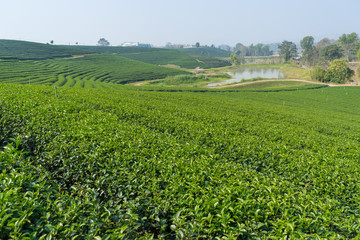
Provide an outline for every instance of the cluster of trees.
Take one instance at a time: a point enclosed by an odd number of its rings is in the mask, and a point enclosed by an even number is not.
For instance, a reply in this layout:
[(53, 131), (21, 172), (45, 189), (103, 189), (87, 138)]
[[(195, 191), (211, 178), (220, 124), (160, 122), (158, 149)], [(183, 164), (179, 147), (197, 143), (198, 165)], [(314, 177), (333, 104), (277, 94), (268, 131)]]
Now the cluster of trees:
[(357, 53), (360, 48), (360, 43), (358, 35), (354, 32), (350, 34), (344, 34), (336, 41), (325, 38), (320, 41), (315, 45), (314, 42), (314, 38), (311, 36), (307, 36), (302, 39), (300, 43), (303, 50), (302, 58), (301, 59), (301, 63), (306, 66), (315, 66), (319, 65), (325, 67), (329, 66), (330, 62), (334, 61), (336, 59), (344, 58), (351, 62), (357, 58)]
[(246, 46), (240, 43), (237, 43), (235, 47), (232, 54), (230, 55), (230, 59), (231, 63), (235, 65), (239, 65), (245, 62), (245, 57), (248, 56), (270, 56), (274, 53), (270, 49), (269, 45), (265, 45), (260, 43), (255, 45), (251, 44), (250, 46)]
[[(342, 83), (349, 80), (354, 75), (354, 71), (349, 68), (349, 61), (352, 61), (356, 59), (360, 60), (360, 43), (358, 35), (355, 32), (350, 34), (343, 34), (336, 42), (335, 40), (323, 39), (315, 45), (313, 36), (307, 36), (302, 39), (300, 43), (303, 50), (303, 54), (301, 58), (301, 63), (306, 66), (313, 67), (311, 74), (312, 78), (317, 81), (326, 82)], [(359, 67), (358, 71), (360, 71)]]
[(297, 48), (295, 43), (288, 41), (284, 40), (280, 46), (279, 44), (279, 55), (283, 57), (285, 61), (286, 62), (287, 62), (292, 58), (296, 56), (297, 56)]
[(241, 57), (250, 56), (271, 56), (273, 53), (273, 51), (271, 51), (269, 45), (265, 45), (260, 43), (255, 45), (251, 44), (251, 45), (247, 47), (240, 43), (239, 43), (237, 44), (236, 44), (234, 52), (237, 56), (243, 56)]
[(340, 59), (336, 59), (331, 62), (330, 66), (326, 69), (322, 68), (324, 67), (317, 66), (312, 69), (311, 74), (312, 79), (322, 82), (326, 82), (343, 83), (346, 81), (350, 80), (353, 75), (354, 75), (354, 71), (349, 68), (348, 65), (348, 60), (344, 58)]
[(110, 41), (109, 43), (105, 38), (100, 38), (98, 41), (98, 45), (101, 46), (109, 46), (110, 45)]
[[(342, 83), (349, 80), (354, 75), (354, 71), (349, 68), (349, 61), (352, 61), (356, 59), (360, 60), (360, 43), (358, 35), (355, 32), (350, 34), (344, 34), (337, 40), (332, 40), (325, 38), (315, 44), (313, 36), (306, 36), (300, 41), (300, 45), (303, 51), (300, 60), (301, 64), (308, 67), (312, 67), (311, 75), (314, 80), (326, 82)], [(297, 56), (298, 51), (295, 43), (287, 41), (283, 41), (279, 48), (279, 54), (286, 62)], [(360, 74), (360, 66), (358, 70)]]

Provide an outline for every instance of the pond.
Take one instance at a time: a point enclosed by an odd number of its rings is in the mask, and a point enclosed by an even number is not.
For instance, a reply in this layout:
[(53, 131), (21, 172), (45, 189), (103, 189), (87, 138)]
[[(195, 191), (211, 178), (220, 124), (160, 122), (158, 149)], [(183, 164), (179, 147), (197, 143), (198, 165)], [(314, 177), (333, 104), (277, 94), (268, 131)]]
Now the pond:
[(243, 67), (245, 68), (241, 68), (234, 70), (236, 71), (228, 72), (227, 73), (232, 76), (232, 78), (221, 82), (213, 83), (208, 84), (207, 86), (212, 87), (226, 84), (240, 82), (247, 79), (259, 78), (276, 79), (284, 78), (284, 74), (279, 71), (279, 69), (273, 68), (249, 68)]

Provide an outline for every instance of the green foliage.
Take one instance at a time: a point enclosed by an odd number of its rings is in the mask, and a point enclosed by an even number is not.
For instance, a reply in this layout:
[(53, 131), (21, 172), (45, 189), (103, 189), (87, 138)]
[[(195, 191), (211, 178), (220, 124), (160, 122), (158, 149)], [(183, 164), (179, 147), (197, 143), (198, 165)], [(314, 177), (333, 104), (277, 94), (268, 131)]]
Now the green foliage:
[(321, 50), (320, 54), (323, 59), (327, 61), (333, 61), (333, 60), (342, 58), (344, 56), (342, 48), (338, 45), (337, 44), (333, 44), (325, 47)]
[(80, 55), (92, 53), (92, 52), (87, 51), (79, 49), (76, 49), (64, 46), (59, 46), (30, 42), (10, 40), (0, 40), (0, 59), (4, 59), (11, 60), (9, 59), (18, 60), (35, 60), (48, 59), (59, 58), (70, 57), (74, 55)]
[(337, 59), (333, 61), (332, 60), (330, 67), (326, 70), (318, 66), (312, 69), (311, 72), (311, 78), (314, 80), (322, 82), (344, 83), (346, 81), (350, 80), (353, 75), (354, 75), (354, 71), (349, 68), (348, 65), (349, 62), (345, 59)]
[(190, 56), (195, 57), (195, 58), (201, 56), (205, 57), (220, 58), (227, 58), (229, 57), (231, 52), (223, 50), (218, 48), (201, 47), (199, 48), (184, 48), (178, 49), (176, 50), (185, 53)]
[(352, 60), (355, 58), (356, 52), (360, 47), (360, 42), (358, 41), (358, 37), (357, 33), (354, 32), (350, 34), (343, 34), (343, 35), (339, 37), (339, 42), (343, 48), (345, 53), (345, 55), (348, 60)]
[(125, 236), (126, 225), (122, 226), (119, 221), (116, 232), (111, 219), (111, 214), (104, 205), (100, 205), (94, 196), (94, 192), (87, 189), (77, 189), (73, 186), (73, 194), (68, 194), (61, 191), (56, 181), (51, 180), (48, 172), (40, 165), (35, 166), (31, 164), (30, 158), (26, 157), (26, 153), (18, 149), (22, 141), (13, 139), (15, 143), (9, 143), (0, 153), (0, 195), (1, 199), (0, 220), (0, 235), (1, 239), (49, 239), (53, 238), (62, 239), (95, 239), (101, 236), (105, 239), (109, 239), (112, 237), (120, 238)]
[(194, 86), (198, 86), (197, 83), (203, 84), (204, 83), (209, 83), (209, 82), (222, 80), (230, 78), (231, 76), (227, 74), (207, 75), (199, 74), (195, 75), (191, 75), (187, 74), (189, 75), (182, 75), (170, 76), (162, 80), (152, 81), (147, 84), (150, 85), (171, 86), (190, 86), (188, 85)]
[(279, 81), (274, 81), (270, 80), (272, 81), (268, 81), (260, 82), (256, 81), (251, 84), (249, 84), (234, 86), (234, 88), (238, 89), (259, 90), (268, 91), (266, 90), (273, 91), (286, 91), (297, 90), (312, 89), (322, 87), (322, 85), (316, 84), (309, 84), (308, 82), (292, 81), (287, 81), (283, 80)]
[(303, 38), (300, 42), (301, 47), (304, 51), (305, 56), (306, 55), (310, 54), (314, 47), (314, 38), (311, 36), (307, 36)]
[(159, 65), (165, 65), (172, 64), (180, 66), (180, 67), (192, 69), (197, 67), (206, 68), (219, 67), (231, 65), (226, 61), (216, 57), (229, 57), (229, 52), (214, 48), (204, 48), (182, 49), (170, 49), (152, 48), (130, 47), (107, 47), (105, 48), (97, 46), (72, 46), (73, 48), (80, 49), (93, 52), (110, 54), (114, 54), (128, 58), (152, 64)]
[(177, 50), (171, 49), (150, 48), (134, 47), (107, 47), (105, 48), (97, 46), (71, 46), (77, 49), (81, 49), (85, 50), (99, 53), (114, 54), (131, 59), (148, 63), (156, 65), (165, 65), (172, 64), (180, 66), (180, 67), (192, 69), (197, 67), (210, 68), (204, 63), (200, 62), (184, 53)]
[(265, 45), (260, 43), (255, 45), (251, 44), (251, 45), (247, 47), (240, 43), (238, 43), (237, 45), (236, 43), (235, 51), (234, 51), (236, 54), (244, 57), (245, 56), (271, 56), (273, 53), (274, 52), (270, 50), (270, 46), (269, 45)]
[(288, 62), (291, 58), (296, 56), (297, 54), (297, 48), (295, 44), (295, 43), (287, 41), (283, 41), (281, 45), (279, 47), (280, 53), (279, 51), (280, 56), (282, 56), (284, 58), (285, 62)]
[(303, 54), (301, 59), (303, 64), (309, 66), (310, 66), (314, 65), (317, 60), (316, 58), (318, 57), (318, 52), (315, 46), (314, 45), (314, 38), (311, 36), (305, 36), (300, 42), (301, 47), (303, 50)]
[(349, 68), (348, 65), (348, 61), (345, 59), (337, 59), (333, 61), (330, 66), (327, 70), (325, 75), (325, 79), (326, 77), (327, 81), (337, 83), (343, 83), (346, 81), (350, 80), (350, 78), (354, 75), (354, 71)]
[(325, 70), (322, 68), (318, 66), (317, 66), (311, 70), (311, 79), (314, 80), (321, 82), (329, 82), (329, 79), (326, 78), (326, 70)]
[(360, 61), (360, 48), (357, 52), (357, 56), (356, 54), (358, 61)]
[(238, 56), (234, 53), (233, 52), (230, 56), (231, 63), (234, 65), (239, 65), (243, 63), (244, 61), (244, 59), (242, 57)]
[(9, 83), (36, 84), (41, 84), (82, 88), (109, 88), (118, 87), (113, 84), (121, 84), (139, 81), (166, 78), (164, 77), (180, 74), (184, 74), (187, 72), (176, 69), (161, 67), (113, 55), (102, 55), (97, 54), (71, 59), (63, 59), (36, 61), (0, 61), (0, 66), (2, 70), (0, 73), (0, 81)]
[[(1, 183), (2, 223), (0, 232), (1, 238), (60, 239), (210, 239), (299, 239), (303, 238), (348, 239), (359, 236), (360, 230), (358, 218), (360, 211), (358, 206), (360, 142), (359, 112), (360, 88), (336, 88), (283, 92), (154, 92), (133, 88), (118, 90), (59, 88), (59, 97), (55, 99), (52, 88), (45, 86), (29, 86), (0, 83), (0, 109)], [(28, 152), (20, 154), (15, 150), (6, 148), (11, 137), (22, 139), (17, 150)]]
[(339, 37), (339, 42), (344, 45), (352, 44), (356, 42), (358, 40), (358, 36), (357, 33), (354, 32), (350, 34), (343, 34), (343, 35)]
[(101, 46), (108, 46), (111, 44), (104, 38), (100, 38), (98, 41), (98, 45)]

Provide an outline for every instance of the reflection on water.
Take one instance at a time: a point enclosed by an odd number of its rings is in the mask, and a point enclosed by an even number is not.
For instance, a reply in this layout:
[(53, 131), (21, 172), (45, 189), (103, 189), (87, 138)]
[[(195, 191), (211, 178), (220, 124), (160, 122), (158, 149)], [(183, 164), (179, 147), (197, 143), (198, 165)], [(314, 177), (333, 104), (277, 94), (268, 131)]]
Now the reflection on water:
[(279, 69), (271, 68), (240, 68), (236, 70), (231, 72), (227, 73), (232, 76), (232, 78), (224, 81), (222, 82), (208, 84), (207, 86), (211, 87), (219, 85), (224, 85), (224, 84), (240, 82), (247, 79), (260, 78), (265, 78), (274, 79), (284, 78), (284, 74), (279, 71)]

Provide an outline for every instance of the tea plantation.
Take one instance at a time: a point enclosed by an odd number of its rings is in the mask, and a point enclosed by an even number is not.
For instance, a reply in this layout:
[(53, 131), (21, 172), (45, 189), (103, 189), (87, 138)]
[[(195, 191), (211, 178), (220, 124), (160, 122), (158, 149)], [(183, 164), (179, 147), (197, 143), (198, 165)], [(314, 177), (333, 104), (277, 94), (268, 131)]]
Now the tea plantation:
[(166, 78), (168, 76), (189, 73), (182, 70), (156, 66), (126, 58), (118, 56), (99, 54), (95, 54), (82, 57), (69, 59), (51, 59), (39, 61), (30, 60), (24, 61), (0, 61), (0, 81), (10, 83), (35, 84), (41, 84), (61, 86), (66, 86), (82, 88), (99, 88), (118, 87), (117, 85), (105, 84), (103, 83), (122, 84), (146, 80)]
[(206, 68), (214, 68), (227, 66), (231, 65), (230, 62), (219, 58), (224, 56), (229, 58), (229, 53), (225, 51), (218, 49), (210, 50), (202, 52), (196, 52), (194, 55), (192, 50), (172, 49), (154, 48), (132, 47), (112, 47), (90, 46), (72, 46), (73, 48), (90, 52), (104, 53), (109, 54), (114, 54), (128, 58), (152, 64), (159, 65), (166, 65), (171, 64), (179, 66), (183, 68), (193, 69), (197, 67)]
[(234, 92), (161, 92), (129, 87), (110, 90), (94, 89), (59, 88), (57, 98), (51, 86), (6, 84), (0, 82), (0, 239), (286, 239), (347, 239), (359, 237), (360, 167), (360, 89), (355, 87), (327, 88), (297, 91), (259, 92), (240, 91)]
[(80, 55), (84, 54), (95, 53), (94, 52), (71, 48), (66, 46), (57, 46), (48, 44), (44, 44), (32, 42), (12, 40), (6, 40), (0, 39), (0, 59), (25, 60), (38, 60), (58, 58), (70, 57), (74, 55)]

